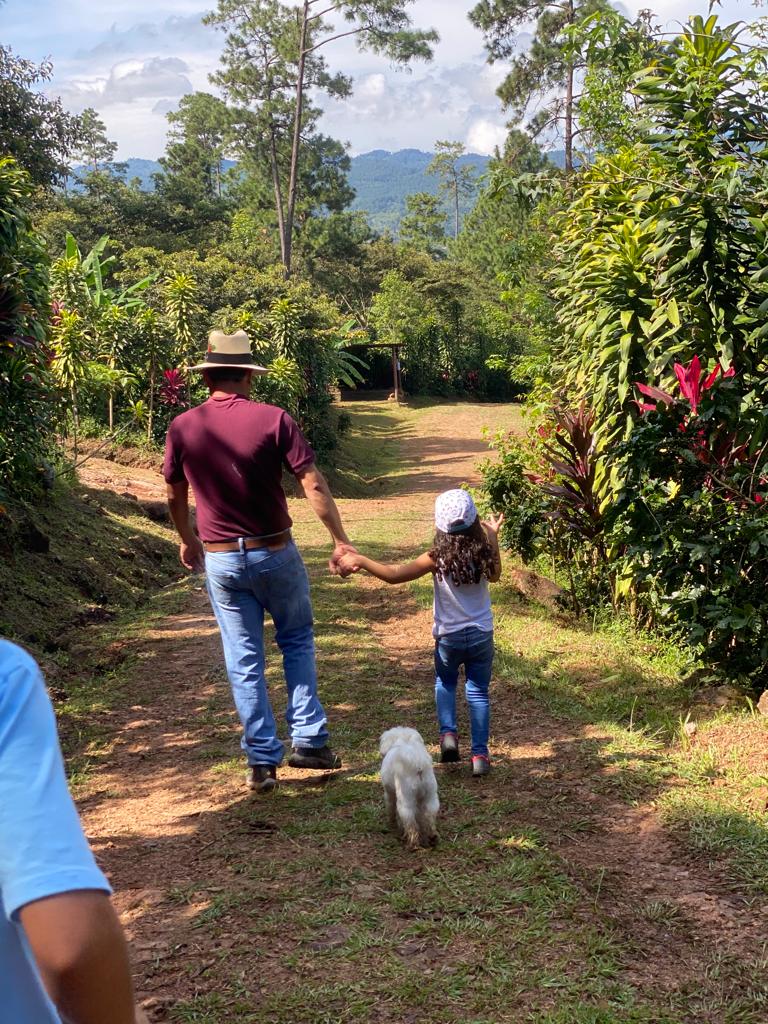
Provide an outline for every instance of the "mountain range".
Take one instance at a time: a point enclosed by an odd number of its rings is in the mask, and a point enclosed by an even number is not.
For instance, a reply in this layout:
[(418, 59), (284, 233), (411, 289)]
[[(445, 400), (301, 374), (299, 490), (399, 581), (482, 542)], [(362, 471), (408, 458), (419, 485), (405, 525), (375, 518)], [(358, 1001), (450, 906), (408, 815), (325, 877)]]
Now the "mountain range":
[[(396, 234), (401, 220), (406, 211), (406, 197), (417, 192), (437, 193), (439, 185), (438, 178), (425, 172), (434, 154), (413, 149), (406, 149), (395, 152), (377, 150), (352, 157), (349, 180), (356, 193), (351, 209), (366, 211), (372, 227), (378, 231), (391, 231)], [(134, 158), (124, 161), (126, 180), (138, 179), (140, 188), (151, 191), (154, 187), (152, 175), (162, 171), (158, 161)], [(487, 170), (490, 157), (478, 154), (467, 154), (459, 160), (461, 164), (472, 168), (473, 175), (478, 181)], [(549, 155), (553, 163), (563, 166), (563, 153), (554, 152)], [(77, 178), (73, 177), (68, 182), (68, 188), (78, 190)], [(471, 199), (464, 202), (462, 213), (468, 212), (472, 205)], [(224, 161), (225, 168), (234, 166), (233, 161)], [(82, 169), (74, 168), (75, 175)]]

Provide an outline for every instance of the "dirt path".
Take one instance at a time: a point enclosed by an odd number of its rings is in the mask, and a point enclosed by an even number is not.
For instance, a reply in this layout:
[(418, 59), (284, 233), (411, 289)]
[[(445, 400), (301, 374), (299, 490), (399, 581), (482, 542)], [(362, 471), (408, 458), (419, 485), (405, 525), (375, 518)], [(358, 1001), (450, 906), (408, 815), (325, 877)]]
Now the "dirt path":
[[(494, 680), (493, 775), (478, 787), (465, 770), (442, 771), (443, 841), (437, 852), (409, 858), (385, 831), (376, 784), (376, 738), (383, 727), (408, 721), (433, 738), (428, 608), (413, 593), (360, 578), (345, 584), (324, 574), (325, 539), (302, 503), (294, 502), (295, 529), (313, 575), (323, 693), (346, 770), (330, 777), (281, 769), (282, 786), (273, 800), (254, 800), (244, 792), (237, 740), (216, 630), (200, 585), (192, 582), (179, 609), (115, 644), (115, 658), (125, 665), (123, 689), (107, 720), (112, 740), (98, 752), (81, 803), (88, 834), (117, 891), (117, 903), (132, 939), (140, 997), (154, 1020), (339, 1024), (346, 1021), (513, 1022), (617, 1024), (633, 1021), (756, 1023), (766, 996), (752, 969), (767, 932), (765, 915), (751, 911), (718, 873), (685, 851), (659, 826), (652, 803), (631, 806), (617, 799), (598, 752), (611, 738), (599, 730), (550, 718), (534, 700), (504, 678)], [(456, 405), (419, 409), (401, 419), (401, 468), (388, 497), (341, 501), (353, 537), (395, 554), (415, 551), (428, 537), (434, 493), (474, 477), (474, 466), (486, 450), (481, 428), (514, 425), (509, 407)], [(88, 482), (153, 498), (163, 495), (157, 476), (93, 460)], [(282, 691), (276, 672), (271, 687), (280, 708)]]

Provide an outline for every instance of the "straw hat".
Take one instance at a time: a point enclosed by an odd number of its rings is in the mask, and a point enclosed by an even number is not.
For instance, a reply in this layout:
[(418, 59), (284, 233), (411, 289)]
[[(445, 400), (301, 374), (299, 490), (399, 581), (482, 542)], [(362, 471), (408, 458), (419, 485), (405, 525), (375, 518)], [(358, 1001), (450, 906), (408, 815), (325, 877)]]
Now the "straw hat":
[(268, 373), (267, 369), (255, 363), (251, 350), (250, 340), (248, 336), (242, 329), (230, 335), (216, 329), (209, 334), (208, 345), (205, 362), (187, 368), (191, 370), (202, 370), (228, 368), (250, 370), (258, 374)]

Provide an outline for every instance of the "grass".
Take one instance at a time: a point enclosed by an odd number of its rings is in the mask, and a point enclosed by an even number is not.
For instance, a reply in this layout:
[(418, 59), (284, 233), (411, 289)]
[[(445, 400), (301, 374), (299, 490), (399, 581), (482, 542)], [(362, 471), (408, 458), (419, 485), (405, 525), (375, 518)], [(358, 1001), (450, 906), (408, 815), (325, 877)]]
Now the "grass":
[[(408, 623), (432, 598), (424, 581), (384, 602), (378, 587), (331, 578), (326, 572), (327, 538), (302, 502), (292, 502), (297, 534), (312, 577), (322, 694), (346, 768), (326, 781), (287, 778), (273, 796), (255, 801), (239, 789), (242, 769), (228, 688), (221, 667), (203, 667), (184, 683), (193, 698), (178, 712), (192, 741), (184, 750), (183, 773), (194, 778), (192, 800), (207, 792), (210, 802), (194, 821), (162, 835), (162, 864), (150, 850), (132, 865), (116, 829), (114, 851), (104, 850), (118, 889), (157, 891), (145, 911), (131, 910), (131, 928), (138, 937), (160, 937), (165, 958), (143, 963), (141, 980), (153, 993), (173, 992), (166, 1019), (195, 1024), (413, 1024), (759, 1024), (768, 1004), (765, 964), (759, 949), (737, 961), (721, 950), (706, 951), (676, 898), (652, 891), (635, 905), (622, 906), (601, 851), (601, 836), (616, 805), (656, 801), (667, 822), (710, 858), (728, 858), (738, 882), (757, 895), (765, 858), (764, 815), (748, 802), (760, 794), (760, 771), (748, 739), (725, 754), (725, 738), (744, 726), (743, 715), (716, 715), (691, 738), (680, 728), (693, 696), (676, 671), (682, 661), (672, 652), (615, 626), (593, 632), (541, 608), (522, 604), (504, 585), (496, 591), (498, 634), (496, 721), (505, 740), (490, 779), (477, 783), (463, 766), (438, 769), (442, 808), (439, 848), (409, 856), (386, 828), (378, 782), (377, 738), (383, 729), (403, 720), (434, 737), (428, 629), (406, 644)], [(448, 417), (431, 403), (405, 409), (356, 402), (339, 472), (348, 479), (342, 514), (374, 554), (409, 558), (428, 544), (431, 499), (416, 438), (426, 436), (431, 457), (440, 457), (441, 436), (468, 408), (457, 403)], [(151, 661), (142, 657), (142, 640), (170, 614), (188, 607), (189, 586), (162, 590), (141, 610), (115, 604), (116, 619), (98, 628), (99, 646), (84, 641), (83, 670), (69, 678), (62, 706), (72, 729), (70, 751), (79, 750), (78, 778), (95, 783), (112, 743), (108, 713), (134, 703), (149, 708), (156, 694)], [(553, 726), (539, 753), (520, 753), (514, 716), (523, 700)], [(89, 787), (115, 817), (132, 787), (153, 786), (155, 766), (149, 761), (119, 796)], [(575, 774), (594, 802), (577, 804), (557, 786), (563, 769)], [(278, 670), (269, 669), (277, 719), (284, 713), (284, 693)], [(593, 860), (579, 868), (567, 851), (583, 844), (595, 851)], [(139, 815), (130, 835), (138, 843), (146, 826)], [(385, 506), (369, 501), (388, 494), (395, 500)], [(520, 781), (530, 779), (533, 801)]]

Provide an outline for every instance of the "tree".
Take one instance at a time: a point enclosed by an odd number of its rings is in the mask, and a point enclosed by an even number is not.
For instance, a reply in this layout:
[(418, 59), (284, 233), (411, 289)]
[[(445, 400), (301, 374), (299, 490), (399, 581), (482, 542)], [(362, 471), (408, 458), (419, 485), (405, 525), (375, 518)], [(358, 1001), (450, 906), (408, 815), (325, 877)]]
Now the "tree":
[(38, 64), (15, 55), (9, 47), (0, 46), (0, 152), (15, 159), (28, 174), (35, 185), (50, 188), (66, 176), (70, 156), (76, 151), (81, 125), (80, 119), (66, 112), (59, 99), (49, 99), (34, 87), (51, 78), (52, 66), (48, 60)]
[(615, 154), (600, 155), (579, 177), (579, 190), (555, 223), (557, 325), (554, 334), (553, 386), (575, 404), (586, 398), (599, 417), (598, 434), (609, 441), (631, 432), (638, 415), (632, 387), (636, 381), (665, 386), (674, 362), (689, 364), (695, 356), (711, 367), (736, 368), (747, 409), (766, 388), (765, 311), (768, 306), (768, 216), (764, 200), (768, 155), (760, 142), (768, 132), (768, 118), (761, 98), (765, 73), (765, 54), (741, 43), (739, 26), (719, 27), (715, 16), (693, 18), (680, 35), (664, 45), (660, 54), (634, 86), (648, 127), (643, 139)]
[(222, 165), (226, 152), (231, 116), (226, 104), (219, 98), (204, 92), (196, 92), (182, 97), (178, 109), (167, 114), (170, 125), (165, 155), (160, 161), (164, 172), (156, 176), (157, 187), (170, 199), (191, 206), (203, 199), (212, 200), (221, 198), (223, 173)]
[[(431, 43), (438, 39), (436, 32), (414, 30), (405, 8), (414, 0), (305, 0), (298, 6), (274, 0), (219, 0), (217, 9), (203, 20), (227, 30), (222, 71), (213, 77), (234, 102), (244, 106), (250, 115), (250, 138), (243, 144), (269, 160), (281, 245), (281, 253), (286, 275), (291, 273), (294, 226), (301, 181), (302, 158), (307, 141), (312, 138), (320, 113), (306, 98), (309, 91), (322, 91), (344, 99), (351, 94), (351, 81), (343, 75), (331, 75), (320, 50), (342, 37), (356, 36), (359, 47), (383, 54), (402, 66), (415, 59), (431, 59)], [(322, 17), (334, 12), (350, 27), (340, 30)]]
[(431, 255), (445, 255), (445, 213), (441, 206), (440, 197), (429, 193), (421, 192), (410, 195), (406, 198), (407, 213), (400, 224), (400, 239), (404, 243), (426, 251)]
[(50, 305), (47, 261), (42, 239), (33, 231), (29, 214), (29, 201), (32, 191), (28, 177), (12, 159), (2, 158), (0, 162), (0, 352), (0, 495), (28, 494), (41, 485), (44, 461), (53, 447), (53, 420), (56, 413), (56, 395), (50, 375), (47, 331)]
[(105, 125), (94, 108), (86, 108), (80, 116), (80, 132), (79, 145), (74, 155), (78, 159), (82, 160), (89, 169), (95, 172), (99, 171), (101, 165), (111, 165), (117, 149), (117, 144), (107, 138)]
[[(529, 128), (535, 136), (563, 122), (566, 172), (573, 170), (573, 146), (577, 130), (575, 122), (576, 102), (576, 78), (584, 63), (571, 44), (571, 30), (583, 19), (596, 12), (610, 10), (609, 0), (562, 0), (558, 4), (547, 0), (482, 0), (470, 11), (470, 21), (484, 33), (490, 61), (510, 61), (510, 71), (498, 90), (498, 94), (517, 122), (523, 121), (533, 100), (538, 97), (545, 97), (545, 106), (530, 120)], [(517, 53), (517, 30), (521, 27), (535, 22), (534, 36), (529, 50), (522, 54)]]
[(436, 155), (427, 168), (427, 173), (440, 178), (440, 192), (445, 196), (450, 198), (454, 211), (454, 238), (458, 238), (460, 227), (460, 203), (462, 198), (467, 198), (473, 194), (476, 187), (473, 173), (475, 165), (459, 163), (465, 154), (465, 146), (459, 142), (439, 141), (435, 145)]
[(525, 175), (557, 174), (556, 169), (526, 133), (512, 129), (506, 141), (503, 154), (498, 153), (488, 166), (489, 183), (482, 189), (474, 206), (465, 219), (459, 237), (451, 246), (451, 255), (463, 260), (479, 270), (481, 274), (492, 282), (502, 273), (523, 276), (528, 269), (525, 265), (530, 254), (527, 250), (527, 237), (531, 206), (512, 190), (501, 186), (501, 181), (519, 179)]

